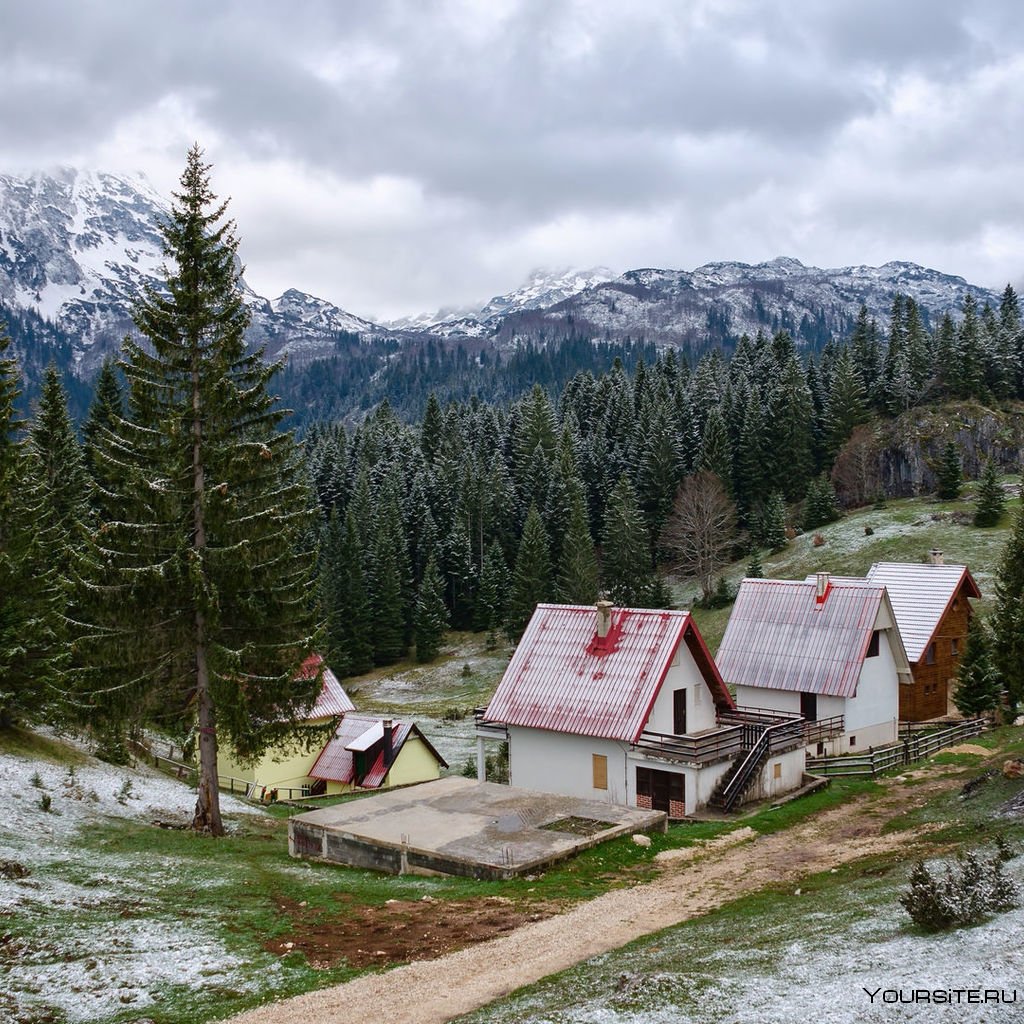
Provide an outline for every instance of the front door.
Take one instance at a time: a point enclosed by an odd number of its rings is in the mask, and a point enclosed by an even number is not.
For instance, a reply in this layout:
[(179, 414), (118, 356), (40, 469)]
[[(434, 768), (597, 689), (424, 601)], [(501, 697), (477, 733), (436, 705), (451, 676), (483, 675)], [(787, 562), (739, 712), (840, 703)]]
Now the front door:
[(687, 731), (686, 712), (686, 689), (678, 689), (673, 692), (673, 732), (677, 735), (685, 735)]
[(802, 716), (806, 721), (811, 722), (817, 721), (817, 694), (803, 692), (800, 696), (800, 712)]
[(674, 817), (680, 817), (684, 814), (685, 800), (685, 776), (679, 773), (647, 768), (636, 767), (636, 789), (637, 797), (649, 797), (651, 809), (663, 811)]

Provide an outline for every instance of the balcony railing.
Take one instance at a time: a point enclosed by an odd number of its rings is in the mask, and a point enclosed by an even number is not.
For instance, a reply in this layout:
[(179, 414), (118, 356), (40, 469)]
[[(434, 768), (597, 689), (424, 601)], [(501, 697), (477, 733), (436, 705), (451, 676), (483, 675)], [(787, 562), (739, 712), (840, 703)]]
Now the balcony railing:
[(486, 708), (480, 707), (476, 707), (474, 711), (475, 726), (477, 734), (484, 737), (493, 737), (507, 739), (508, 735), (507, 725), (503, 722), (489, 719), (485, 717)]
[(742, 726), (715, 729), (701, 735), (673, 735), (644, 731), (638, 741), (632, 745), (632, 749), (654, 754), (660, 757), (692, 764), (705, 765), (733, 758), (740, 752), (742, 740)]

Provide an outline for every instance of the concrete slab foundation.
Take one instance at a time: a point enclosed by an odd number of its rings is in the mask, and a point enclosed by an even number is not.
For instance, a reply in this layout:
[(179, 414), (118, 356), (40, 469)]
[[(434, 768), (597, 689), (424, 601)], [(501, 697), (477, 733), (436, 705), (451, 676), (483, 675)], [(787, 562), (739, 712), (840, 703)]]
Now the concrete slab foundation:
[(579, 851), (618, 836), (638, 832), (665, 831), (668, 817), (662, 812), (620, 807), (600, 802), (543, 793), (453, 776), (297, 815), (289, 820), (289, 852), (293, 855), (392, 873), (447, 874), (484, 879), (504, 879), (542, 869)]

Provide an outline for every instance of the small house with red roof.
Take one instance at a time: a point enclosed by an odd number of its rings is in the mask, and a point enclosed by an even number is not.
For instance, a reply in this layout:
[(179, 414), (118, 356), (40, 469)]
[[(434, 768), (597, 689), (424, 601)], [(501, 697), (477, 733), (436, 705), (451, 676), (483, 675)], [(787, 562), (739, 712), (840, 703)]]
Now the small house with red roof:
[[(833, 579), (821, 572), (815, 578), (802, 581), (743, 579), (716, 658), (721, 675), (734, 690), (739, 707), (800, 715), (807, 724), (805, 733), (817, 755), (837, 755), (895, 742), (898, 736), (899, 698), (901, 683), (910, 679), (910, 667), (886, 587), (861, 580)], [(817, 722), (817, 732), (809, 730)]]
[(308, 772), (314, 781), (313, 792), (333, 794), (359, 790), (373, 790), (439, 779), (441, 770), (449, 766), (415, 724), (350, 713), (345, 715)]
[(735, 704), (689, 612), (683, 611), (617, 608), (601, 601), (596, 607), (539, 604), (477, 728), (482, 764), (482, 743), (486, 737), (506, 736), (509, 744), (509, 782), (516, 787), (665, 811), (672, 817), (682, 817), (709, 803), (742, 765), (745, 777), (735, 784), (736, 800), (773, 796), (800, 786), (805, 756), (799, 736), (786, 744), (766, 745), (752, 758), (749, 738), (763, 734), (765, 723), (749, 728), (737, 718)]
[(235, 789), (242, 785), (249, 794), (262, 799), (272, 792), (287, 798), (364, 789), (376, 789), (437, 779), (447, 764), (415, 725), (359, 714), (341, 684), (319, 654), (313, 654), (303, 664), (297, 677), (305, 681), (321, 675), (321, 690), (293, 739), (268, 750), (255, 763), (238, 760), (229, 747), (221, 747), (218, 756), (218, 772), (222, 784)]

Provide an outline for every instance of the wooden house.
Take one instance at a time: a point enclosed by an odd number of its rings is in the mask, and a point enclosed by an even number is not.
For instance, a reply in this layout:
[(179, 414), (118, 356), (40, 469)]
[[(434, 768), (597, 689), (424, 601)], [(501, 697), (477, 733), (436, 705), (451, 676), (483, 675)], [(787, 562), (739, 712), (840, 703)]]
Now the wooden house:
[(307, 680), (322, 672), (322, 685), (316, 700), (291, 741), (269, 749), (255, 762), (242, 761), (227, 744), (218, 749), (218, 772), (222, 785), (237, 789), (240, 784), (251, 795), (262, 798), (275, 789), (283, 795), (299, 796), (304, 789), (307, 793), (314, 784), (309, 771), (331, 733), (332, 725), (347, 713), (354, 711), (354, 705), (337, 678), (320, 656), (315, 654), (306, 659), (299, 672), (299, 678)]
[(899, 689), (899, 719), (915, 722), (943, 717), (956, 711), (952, 701), (960, 659), (965, 648), (969, 621), (972, 611), (970, 601), (982, 595), (966, 565), (944, 565), (941, 551), (931, 551), (928, 564), (881, 562), (872, 566), (866, 577), (868, 583), (886, 586), (911, 668), (911, 678)]
[(359, 790), (373, 790), (439, 779), (441, 769), (449, 767), (416, 725), (352, 713), (347, 713), (310, 769), (309, 774), (314, 781), (312, 793), (342, 793)]
[(749, 728), (735, 718), (735, 705), (689, 612), (622, 608), (600, 601), (596, 607), (539, 604), (478, 727), (478, 762), (482, 767), (485, 738), (508, 737), (510, 783), (518, 787), (664, 811), (678, 818), (722, 797), (729, 803), (775, 795), (798, 787), (804, 774), (803, 742), (771, 732), (754, 755), (752, 748), (778, 720), (756, 723)]
[(806, 733), (810, 748), (817, 755), (835, 755), (895, 742), (898, 735), (900, 681), (910, 680), (910, 668), (886, 587), (859, 581), (834, 580), (822, 572), (810, 581), (743, 579), (716, 659), (723, 678), (735, 689), (736, 704), (741, 707), (799, 714), (808, 723), (819, 723), (819, 731)]

